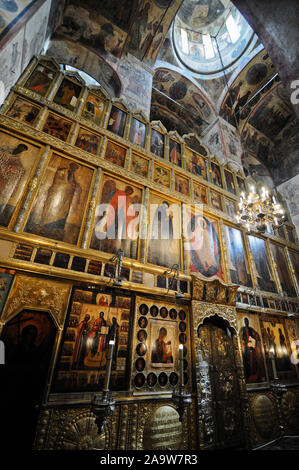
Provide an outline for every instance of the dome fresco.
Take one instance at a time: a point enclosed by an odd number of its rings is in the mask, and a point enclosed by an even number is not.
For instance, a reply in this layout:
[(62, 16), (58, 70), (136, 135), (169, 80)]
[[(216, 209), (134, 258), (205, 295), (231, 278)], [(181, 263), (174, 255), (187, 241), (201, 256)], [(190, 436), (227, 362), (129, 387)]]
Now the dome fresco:
[(238, 61), (243, 55), (255, 42), (254, 32), (241, 14), (233, 5), (230, 1), (224, 0), (185, 0), (177, 14), (173, 23), (172, 36), (173, 43), (176, 54), (180, 62), (190, 70), (207, 78), (218, 76), (225, 69), (230, 69), (237, 65)]

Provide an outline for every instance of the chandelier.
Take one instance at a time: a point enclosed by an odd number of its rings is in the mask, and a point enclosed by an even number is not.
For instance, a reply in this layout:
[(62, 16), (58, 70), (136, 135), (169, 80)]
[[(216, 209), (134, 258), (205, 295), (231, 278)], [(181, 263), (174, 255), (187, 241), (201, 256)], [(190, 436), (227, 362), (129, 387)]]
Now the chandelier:
[(286, 218), (280, 204), (278, 204), (275, 196), (269, 195), (269, 191), (263, 187), (260, 195), (255, 191), (255, 187), (251, 185), (249, 194), (241, 193), (239, 205), (239, 209), (236, 215), (238, 226), (245, 225), (248, 231), (253, 231), (263, 233), (267, 230), (268, 224), (278, 227), (284, 224)]

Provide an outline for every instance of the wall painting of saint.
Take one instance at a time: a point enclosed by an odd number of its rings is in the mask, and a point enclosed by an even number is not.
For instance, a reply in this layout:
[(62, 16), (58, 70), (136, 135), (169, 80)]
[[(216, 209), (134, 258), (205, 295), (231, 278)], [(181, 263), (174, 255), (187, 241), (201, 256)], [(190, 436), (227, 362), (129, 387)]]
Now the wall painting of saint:
[(286, 260), (283, 247), (279, 246), (275, 244), (270, 244), (272, 253), (274, 258), (278, 275), (284, 295), (291, 297), (296, 297), (296, 292), (294, 286)]
[(150, 318), (149, 321), (149, 337), (148, 362), (152, 369), (159, 369), (174, 368), (176, 363), (178, 347), (178, 330), (176, 322), (167, 321), (167, 322)]
[(120, 248), (124, 249), (125, 257), (137, 259), (138, 239), (138, 206), (134, 208), (134, 205), (140, 204), (142, 200), (142, 192), (139, 188), (124, 181), (104, 175), (102, 182), (102, 189), (99, 204), (103, 205), (100, 213), (96, 213), (94, 225), (94, 229), (91, 241), (90, 248), (110, 253), (114, 253)]
[(264, 351), (262, 338), (259, 321), (259, 317), (256, 315), (238, 313), (238, 328), (239, 338), (242, 354), (243, 364), (246, 383), (251, 384), (266, 382), (267, 380)]
[(181, 148), (181, 144), (172, 139), (169, 139), (169, 161), (174, 164), (180, 167), (182, 166)]
[(71, 122), (61, 118), (60, 116), (49, 113), (43, 128), (43, 132), (45, 132), (52, 136), (64, 141), (66, 141), (68, 137), (72, 124)]
[(154, 182), (162, 185), (168, 188), (170, 187), (170, 182), (171, 174), (169, 169), (165, 167), (155, 164), (154, 167)]
[(239, 284), (243, 286), (252, 287), (252, 281), (249, 269), (248, 263), (245, 257), (245, 252), (243, 240), (241, 231), (237, 229), (228, 226), (224, 226), (226, 239), (226, 243), (228, 256), (228, 267), (230, 274), (231, 282), (235, 284)]
[(83, 128), (80, 128), (79, 131), (77, 139), (75, 145), (81, 149), (85, 151), (89, 152), (95, 155), (99, 153), (101, 141), (101, 137), (97, 135), (90, 132)]
[(237, 175), (237, 180), (239, 188), (240, 193), (241, 192), (245, 192), (246, 194), (246, 189), (244, 179), (238, 176)]
[(39, 64), (32, 73), (24, 86), (24, 87), (41, 95), (45, 96), (53, 80), (56, 75), (52, 70), (40, 64)]
[(215, 192), (211, 190), (210, 189), (210, 194), (211, 206), (214, 208), (218, 210), (222, 210), (222, 203), (221, 196), (220, 194)]
[(36, 195), (24, 230), (27, 232), (53, 239), (62, 241), (73, 244), (77, 244), (78, 240), (94, 171), (90, 168), (62, 157), (54, 153), (50, 160), (41, 182), (40, 186)]
[(266, 361), (268, 369), (269, 377), (273, 381), (274, 376), (272, 360), (271, 359), (271, 355), (273, 355), (278, 377), (281, 379), (296, 378), (296, 371), (294, 366), (291, 361), (291, 352), (283, 321), (271, 317), (268, 321), (262, 321), (262, 332), (264, 340)]
[(211, 182), (215, 185), (221, 187), (223, 187), (221, 173), (219, 165), (218, 165), (213, 162), (211, 162)]
[(175, 204), (166, 198), (163, 198), (154, 194), (150, 194), (150, 208), (148, 230), (148, 252), (147, 261), (152, 264), (166, 267), (170, 267), (174, 264), (180, 264), (181, 234), (181, 224), (180, 205), (176, 203)]
[(130, 141), (142, 147), (144, 147), (145, 142), (146, 128), (146, 124), (142, 122), (135, 118), (132, 118), (130, 133)]
[(11, 219), (13, 212), (20, 201), (27, 182), (32, 174), (35, 167), (38, 162), (40, 148), (32, 145), (25, 141), (16, 138), (3, 132), (0, 132), (0, 219), (0, 225), (7, 227)]
[(105, 101), (102, 97), (98, 96), (95, 94), (90, 92), (87, 97), (82, 114), (82, 117), (91, 121), (98, 125), (100, 125), (102, 116), (103, 116), (103, 112), (105, 108)]
[(188, 261), (190, 272), (197, 272), (208, 278), (215, 276), (222, 280), (224, 279), (222, 267), (221, 251), (216, 221), (205, 216), (186, 210), (186, 234), (187, 236), (186, 243), (188, 247), (187, 252)]
[(197, 176), (200, 176), (206, 180), (208, 180), (207, 163), (205, 158), (188, 148), (185, 149), (186, 160), (187, 170)]
[(197, 203), (207, 204), (207, 188), (193, 181), (193, 185), (194, 201)]
[(125, 163), (126, 153), (127, 149), (115, 143), (108, 140), (107, 144), (104, 159), (112, 163), (121, 167), (124, 167)]
[(82, 88), (79, 84), (75, 83), (72, 81), (64, 78), (54, 98), (54, 102), (71, 110), (72, 112), (76, 108), (78, 101)]
[(121, 137), (123, 137), (126, 122), (127, 114), (126, 112), (115, 106), (112, 106), (112, 107), (108, 124), (107, 129), (112, 132), (120, 136)]
[(147, 178), (149, 165), (149, 160), (138, 155), (134, 153), (133, 153), (132, 157), (132, 161), (131, 165), (132, 169), (133, 172), (140, 175)]
[(175, 190), (186, 196), (189, 196), (189, 180), (186, 178), (180, 175), (175, 173)]
[(22, 122), (29, 124), (33, 126), (35, 122), (37, 116), (41, 108), (34, 104), (22, 99), (18, 97), (14, 102), (11, 107), (7, 113), (7, 116)]
[(276, 285), (274, 280), (274, 276), (271, 268), (265, 242), (263, 239), (249, 235), (248, 237), (253, 257), (256, 275), (259, 287), (261, 290), (276, 293), (277, 291)]
[[(120, 297), (102, 293), (89, 296), (80, 295), (83, 291), (75, 288), (69, 309), (65, 332), (60, 351), (60, 355), (57, 363), (53, 387), (53, 392), (73, 392), (97, 390), (103, 386), (106, 368), (106, 351), (110, 340), (114, 339), (115, 343), (113, 353), (112, 368), (110, 386), (110, 390), (125, 390), (126, 384), (127, 350), (129, 330), (129, 320), (131, 305), (130, 298)], [(127, 301), (122, 303), (122, 299)]]
[(225, 197), (223, 197), (225, 208), (226, 213), (231, 217), (235, 218), (236, 216), (236, 209), (235, 202), (232, 200)]
[(156, 155), (162, 158), (164, 158), (164, 135), (154, 129), (151, 129), (151, 140), (150, 151)]
[(229, 171), (225, 169), (224, 168), (224, 173), (225, 177), (227, 190), (233, 194), (236, 194), (235, 189), (233, 177), (233, 174)]

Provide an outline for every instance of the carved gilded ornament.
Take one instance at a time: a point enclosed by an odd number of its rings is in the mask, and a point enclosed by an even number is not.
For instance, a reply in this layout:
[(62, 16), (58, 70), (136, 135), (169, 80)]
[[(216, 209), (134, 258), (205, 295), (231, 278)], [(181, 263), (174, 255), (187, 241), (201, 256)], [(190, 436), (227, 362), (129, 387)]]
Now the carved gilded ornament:
[(192, 300), (192, 309), (195, 329), (197, 330), (198, 326), (202, 324), (206, 318), (208, 318), (212, 316), (217, 315), (227, 321), (232, 328), (237, 332), (238, 331), (237, 320), (237, 315), (236, 308), (231, 306), (213, 304), (195, 300)]
[(208, 280), (197, 273), (196, 274), (192, 273), (191, 276), (193, 284), (193, 294), (192, 298), (195, 300), (203, 300), (210, 303), (217, 304), (223, 304), (227, 306), (236, 306), (236, 293), (240, 286), (234, 284), (230, 285), (226, 285), (219, 279), (215, 277)]
[(62, 328), (63, 326), (71, 285), (46, 279), (43, 279), (17, 274), (13, 288), (10, 293), (5, 310), (4, 311), (1, 320), (6, 321), (25, 308), (29, 308), (47, 310), (51, 312), (58, 326)]

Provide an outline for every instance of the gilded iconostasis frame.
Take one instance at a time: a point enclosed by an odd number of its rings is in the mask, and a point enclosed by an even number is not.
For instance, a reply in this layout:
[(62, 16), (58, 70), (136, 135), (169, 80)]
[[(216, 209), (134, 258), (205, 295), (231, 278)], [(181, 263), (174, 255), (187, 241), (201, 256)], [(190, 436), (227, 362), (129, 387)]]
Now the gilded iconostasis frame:
[[(20, 272), (32, 272), (39, 280), (46, 276), (48, 289), (53, 290), (52, 277), (67, 283), (69, 296), (71, 288), (86, 290), (87, 283), (98, 288), (99, 292), (109, 291), (113, 269), (110, 259), (116, 246), (104, 247), (93, 242), (93, 230), (100, 220), (97, 214), (97, 206), (102, 202), (111, 202), (114, 194), (119, 191), (133, 197), (135, 202), (148, 208), (151, 202), (158, 202), (167, 213), (166, 204), (178, 204), (180, 222), (184, 216), (184, 207), (190, 205), (190, 224), (192, 217), (205, 225), (217, 255), (210, 250), (210, 268), (218, 260), (217, 270), (190, 269), (192, 256), (184, 250), (185, 236), (180, 227), (179, 257), (162, 261), (161, 250), (149, 237), (151, 226), (148, 216), (141, 211), (139, 227), (144, 236), (128, 247), (123, 263), (123, 296), (132, 295), (132, 303), (129, 317), (129, 331), (131, 347), (127, 357), (128, 382), (123, 389), (134, 396), (171, 394), (169, 376), (178, 365), (176, 353), (167, 374), (167, 385), (159, 387), (157, 375), (147, 362), (144, 367), (145, 383), (140, 387), (133, 386), (135, 377), (139, 371), (134, 364), (142, 356), (135, 351), (141, 341), (137, 341), (138, 311), (141, 304), (165, 306), (168, 310), (181, 308), (173, 300), (177, 288), (172, 285), (171, 275), (164, 273), (174, 264), (180, 264), (181, 288), (185, 296), (184, 306), (189, 320), (186, 325), (189, 385), (195, 380), (189, 368), (194, 361), (191, 352), (193, 342), (190, 303), (192, 296), (192, 274), (203, 276), (207, 282), (219, 279), (224, 283), (235, 283), (241, 286), (237, 294), (237, 313), (244, 324), (245, 314), (252, 318), (260, 336), (259, 347), (265, 363), (265, 344), (261, 327), (266, 318), (286, 318), (287, 312), (295, 313), (299, 306), (296, 296), (285, 295), (271, 247), (278, 246), (283, 255), (293, 287), (292, 293), (299, 295), (299, 287), (295, 271), (298, 248), (286, 231), (294, 229), (290, 223), (284, 230), (285, 240), (277, 232), (254, 237), (262, 242), (275, 289), (263, 290), (258, 284), (258, 272), (248, 234), (235, 223), (234, 214), (239, 195), (246, 187), (245, 175), (220, 162), (195, 135), (180, 136), (176, 131), (168, 132), (160, 121), (149, 122), (140, 110), (131, 111), (121, 99), (111, 98), (102, 86), (88, 88), (78, 73), (63, 72), (53, 58), (38, 56), (32, 61), (2, 106), (0, 118), (1, 133), (7, 135), (7, 148), (23, 142), (23, 153), (35, 148), (35, 153), (31, 152), (31, 165), (20, 169), (20, 181), (24, 181), (22, 192), (13, 208), (9, 225), (0, 227), (0, 260), (6, 275), (15, 275), (13, 286), (22, 284)], [(62, 348), (67, 332), (65, 321), (69, 317), (72, 301), (67, 301), (68, 307), (60, 324), (55, 347)], [(226, 237), (228, 230), (239, 234), (236, 244), (242, 242), (243, 261), (237, 249), (232, 260), (232, 248)], [(60, 190), (65, 204), (61, 204), (54, 220), (46, 215), (54, 205), (53, 197)], [(260, 381), (247, 383), (248, 389), (261, 388), (269, 383), (269, 366)], [(178, 349), (179, 340), (173, 332), (179, 328), (178, 321), (167, 317), (173, 344)], [(4, 298), (6, 302), (0, 319), (2, 327), (7, 321), (6, 315), (12, 301), (7, 289)], [(146, 385), (147, 375), (156, 374), (157, 382), (153, 387)], [(163, 319), (159, 316), (151, 321), (153, 333)], [(27, 308), (38, 309), (25, 298), (20, 305)], [(201, 252), (192, 258), (201, 266)], [(53, 368), (58, 355), (58, 348), (53, 357)], [(192, 139), (197, 143), (192, 149)]]

